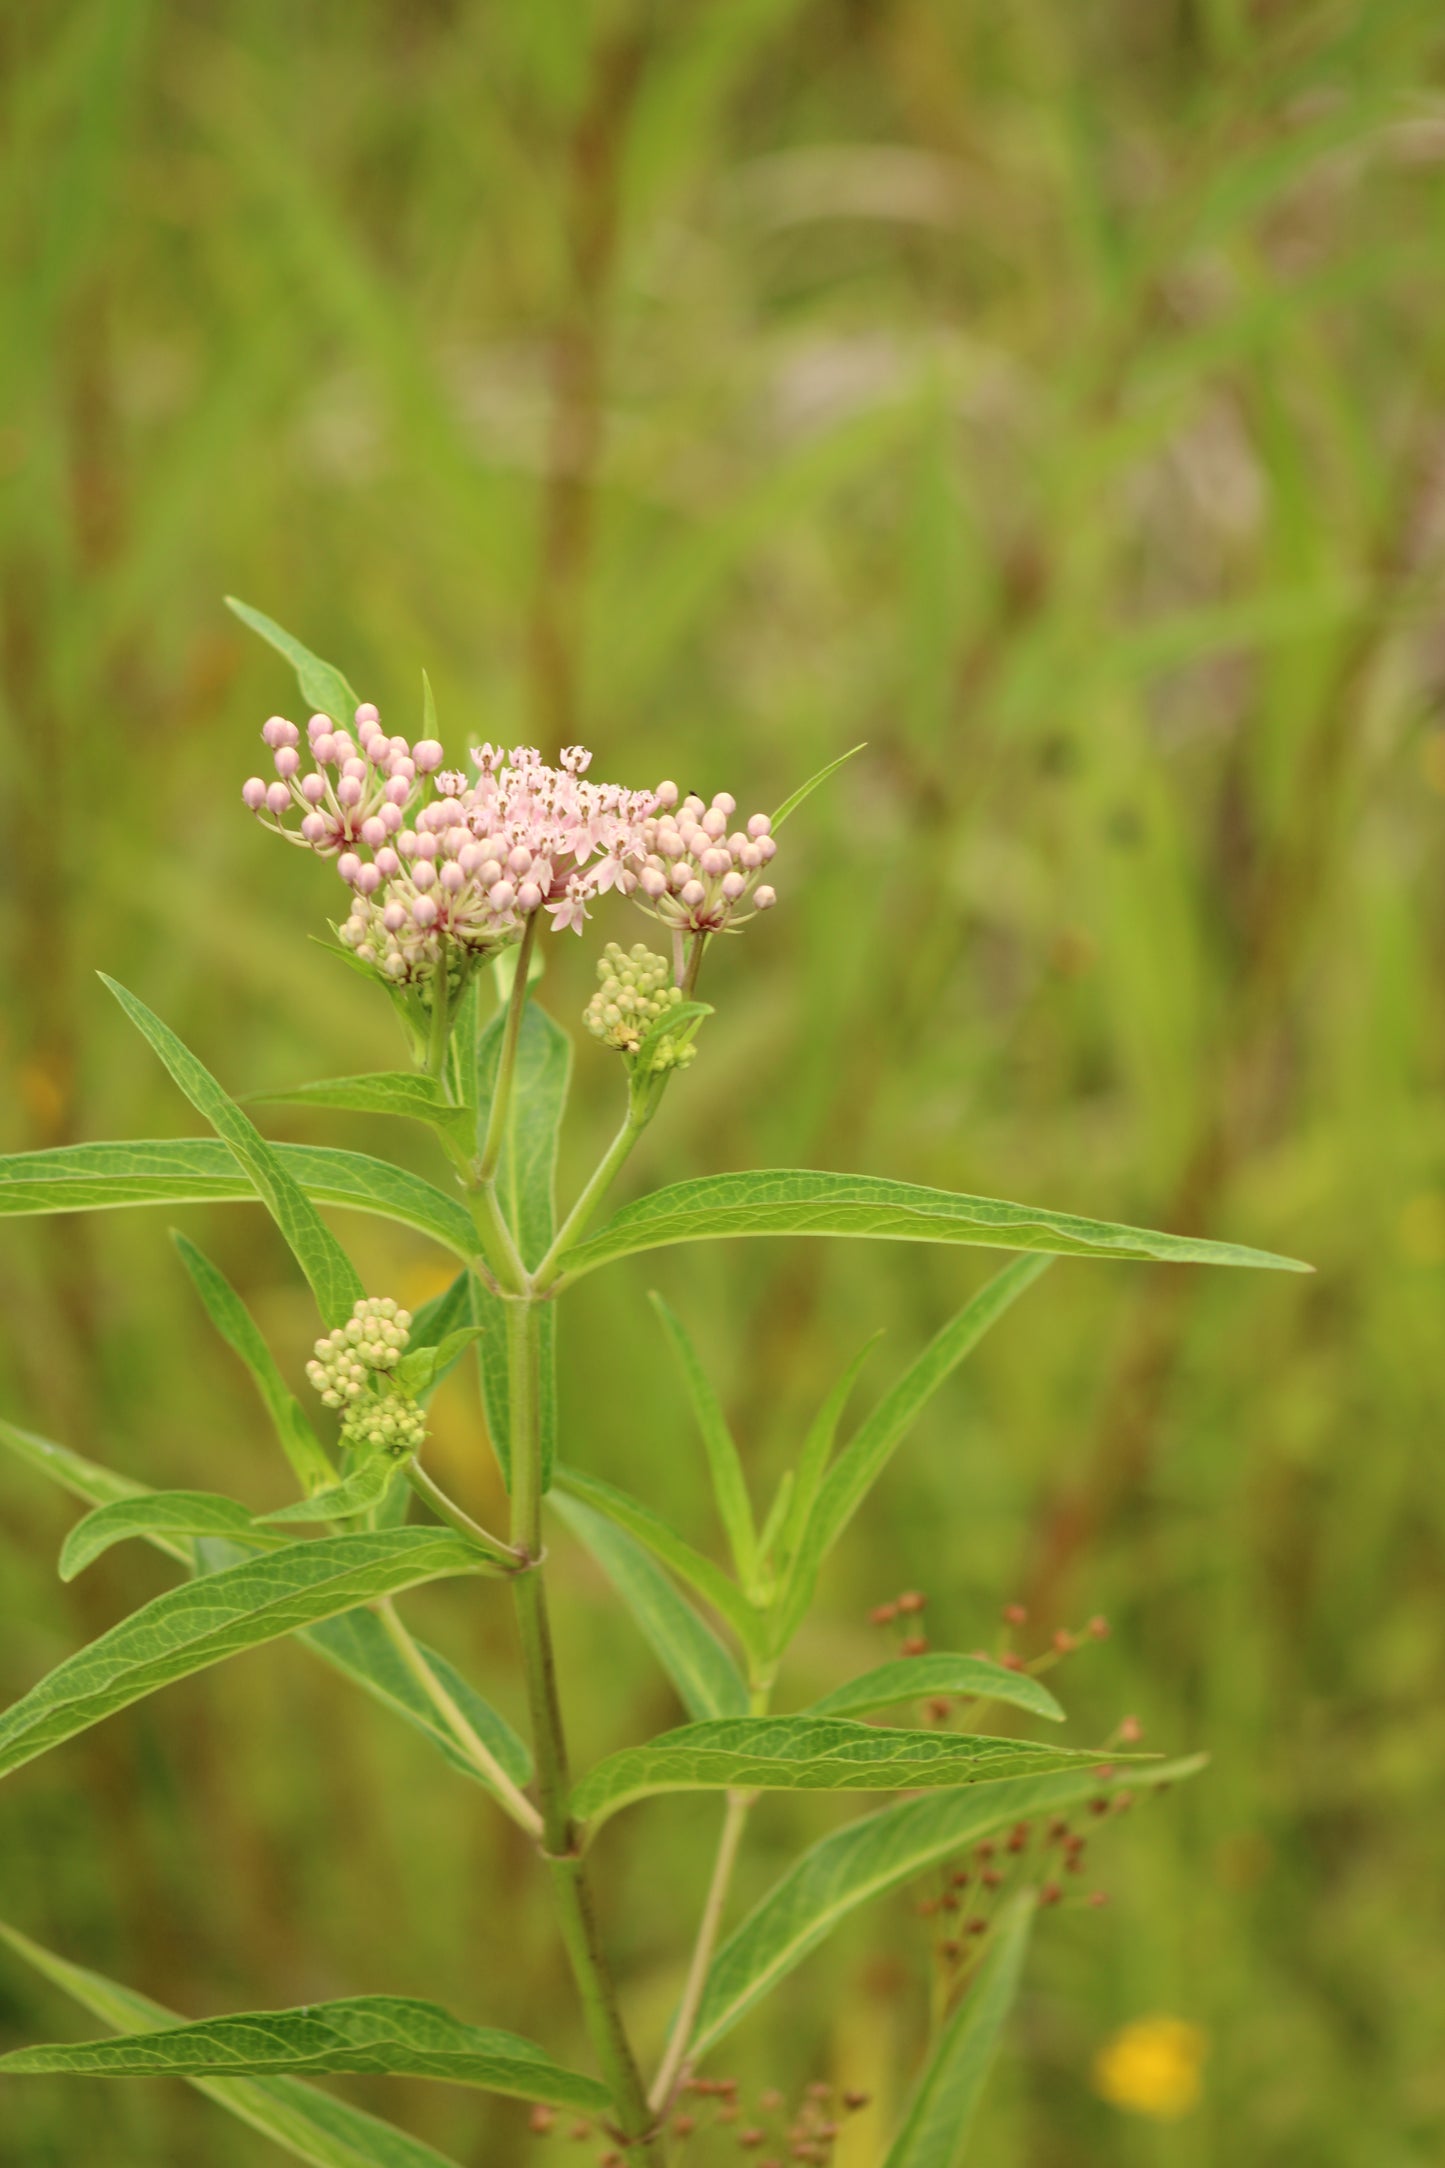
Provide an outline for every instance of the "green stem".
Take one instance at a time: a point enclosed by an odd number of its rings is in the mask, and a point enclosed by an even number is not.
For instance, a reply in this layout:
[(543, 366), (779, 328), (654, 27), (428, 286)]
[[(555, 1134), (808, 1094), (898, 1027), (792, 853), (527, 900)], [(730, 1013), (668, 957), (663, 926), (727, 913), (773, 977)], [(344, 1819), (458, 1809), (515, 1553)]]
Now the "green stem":
[(474, 1544), (489, 1558), (515, 1572), (521, 1563), (516, 1552), (476, 1522), (430, 1478), (415, 1460), (407, 1467), (407, 1479), (410, 1486), (435, 1514)]
[(727, 1806), (713, 1870), (683, 1992), (663, 2060), (649, 2094), (649, 2104), (655, 2114), (665, 2115), (681, 2077), (717, 1939), (740, 1845), (755, 1793), (737, 1791), (727, 1794)]
[(384, 1598), (375, 1606), (381, 1623), (406, 1666), (441, 1715), (452, 1735), (510, 1817), (533, 1838), (540, 1834), (542, 1825), (538, 1811), (501, 1767), (445, 1686), (433, 1671), (394, 1608), (390, 1598)]
[(494, 1180), (501, 1154), (509, 1111), (522, 1018), (527, 997), (529, 969), (539, 912), (529, 914), (519, 948), (485, 1137), (478, 1167), (479, 1182), (485, 1186)]
[(540, 1291), (546, 1292), (558, 1262), (568, 1246), (579, 1238), (589, 1223), (607, 1190), (634, 1148), (655, 1109), (655, 1102), (639, 1120), (635, 1108), (630, 1106), (628, 1114), (608, 1149), (576, 1201), (533, 1276), (533, 1284)]
[(426, 1074), (439, 1082), (444, 1077), (450, 1032), (450, 999), (448, 977), (448, 943), (445, 937), (441, 940), (439, 957), (431, 978), (432, 1002), (431, 1026)]
[(664, 2168), (665, 2152), (622, 2021), (615, 1988), (600, 1939), (587, 1871), (570, 1811), (570, 1780), (542, 1562), (539, 1390), (539, 1308), (533, 1299), (508, 1304), (507, 1329), (511, 1426), (512, 1540), (517, 1551), (536, 1563), (514, 1579), (513, 1590), (526, 1675), (542, 1826), (541, 1846), (548, 1861), (563, 1939), (577, 1986), (590, 2038), (612, 2095), (623, 2140), (638, 2161)]

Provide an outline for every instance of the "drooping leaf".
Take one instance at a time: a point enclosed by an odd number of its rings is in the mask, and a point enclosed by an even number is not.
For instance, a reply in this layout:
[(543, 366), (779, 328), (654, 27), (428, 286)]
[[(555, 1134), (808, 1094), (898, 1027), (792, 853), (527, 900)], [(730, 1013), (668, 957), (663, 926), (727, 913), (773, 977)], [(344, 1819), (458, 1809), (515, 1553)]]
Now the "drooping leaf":
[(294, 1471), (306, 1492), (320, 1489), (335, 1479), (331, 1462), (295, 1397), (291, 1394), (265, 1340), (246, 1307), (219, 1269), (184, 1235), (173, 1229), (170, 1236), (213, 1324), (249, 1372)]
[(724, 1646), (643, 1548), (619, 1527), (570, 1497), (559, 1484), (550, 1495), (553, 1508), (597, 1561), (628, 1608), (691, 1715), (700, 1719), (745, 1714), (749, 1701), (747, 1685)]
[(605, 1481), (570, 1467), (558, 1467), (556, 1486), (597, 1512), (605, 1515), (647, 1546), (671, 1571), (691, 1585), (734, 1629), (746, 1645), (763, 1648), (763, 1620), (727, 1574), (679, 1536), (650, 1507)]
[[(403, 1662), (374, 1611), (360, 1607), (299, 1631), (294, 1638), (431, 1741), (453, 1766), (476, 1781), (486, 1782), (475, 1765), (458, 1747), (433, 1702)], [(145, 1488), (56, 1443), (0, 1420), (0, 1439), (24, 1464), (49, 1477), (69, 1494), (95, 1505), (154, 1496)], [(499, 1764), (519, 1786), (529, 1782), (532, 1764), (527, 1747), (501, 1716), (443, 1656), (414, 1639), (415, 1648)], [(189, 1566), (194, 1566), (194, 1543), (151, 1529), (143, 1538), (155, 1548)]]
[(634, 1801), (661, 1793), (699, 1789), (885, 1791), (974, 1785), (1099, 1762), (1098, 1752), (1043, 1746), (1021, 1740), (869, 1725), (840, 1718), (802, 1715), (715, 1720), (686, 1726), (605, 1758), (583, 1777), (574, 1791), (573, 1808), (578, 1819), (594, 1828)]
[(137, 1537), (224, 1537), (262, 1549), (278, 1548), (285, 1539), (256, 1526), (250, 1509), (229, 1498), (204, 1492), (161, 1491), (120, 1499), (96, 1508), (73, 1527), (64, 1541), (59, 1564), (60, 1578), (67, 1583), (115, 1543)]
[(418, 1072), (408, 1071), (355, 1075), (305, 1084), (284, 1090), (248, 1094), (244, 1103), (296, 1105), (411, 1118), (456, 1138), (458, 1142), (469, 1146), (475, 1131), (476, 1112), (471, 1106), (453, 1104), (437, 1081)]
[(380, 1505), (404, 1471), (405, 1461), (383, 1451), (370, 1455), (345, 1478), (308, 1497), (261, 1517), (266, 1524), (314, 1523), (355, 1518)]
[(456, 1327), (433, 1345), (410, 1345), (391, 1373), (398, 1390), (416, 1399), (427, 1397), (438, 1382), (453, 1369), (467, 1349), (483, 1336), (482, 1328), (470, 1323)]
[(784, 1516), (780, 1549), (785, 1562), (795, 1556), (832, 1456), (838, 1426), (861, 1369), (881, 1336), (881, 1329), (865, 1342), (826, 1397), (806, 1437), (795, 1473), (795, 1480)]
[(722, 1408), (682, 1322), (658, 1292), (652, 1291), (649, 1298), (670, 1342), (681, 1370), (708, 1462), (714, 1492), (740, 1580), (746, 1588), (753, 1586), (758, 1570), (758, 1547), (751, 1503), (739, 1453)]
[[(568, 1091), (572, 1059), (570, 1038), (533, 999), (523, 1009), (509, 1112), (497, 1174), (497, 1196), (525, 1264), (535, 1266), (546, 1253), (556, 1230), (555, 1186), (558, 1139)], [(474, 1319), (485, 1335), (481, 1367), (488, 1426), (505, 1478), (509, 1478), (510, 1394), (506, 1356), (505, 1303), (474, 1278)], [(539, 1317), (539, 1412), (544, 1490), (550, 1482), (557, 1436), (556, 1304), (543, 1304)], [(478, 1134), (485, 1132), (500, 1056), (504, 1019), (499, 1013), (481, 1033), (477, 1054)]]
[(51, 2073), (119, 2077), (162, 2075), (242, 2077), (296, 2074), (378, 2074), (441, 2079), (594, 2115), (610, 2111), (610, 2096), (600, 2082), (557, 2065), (541, 2048), (511, 2033), (464, 2024), (435, 2003), (390, 1996), (363, 1996), (289, 2009), (238, 2014), (94, 2041), (23, 2048), (0, 2058), (0, 2076)]
[(314, 711), (323, 712), (339, 725), (351, 729), (359, 700), (341, 672), (315, 655), (267, 615), (229, 595), (224, 599), (229, 610), (292, 665), (303, 697)]
[(599, 1231), (563, 1253), (560, 1272), (569, 1281), (616, 1258), (685, 1241), (754, 1235), (825, 1235), (954, 1243), (1062, 1255), (1253, 1267), (1300, 1272), (1312, 1269), (1300, 1262), (1245, 1247), (1159, 1233), (996, 1200), (972, 1197), (874, 1177), (795, 1170), (764, 1171), (706, 1177), (671, 1185), (622, 1208)]
[[(458, 2164), (408, 2134), (354, 2106), (291, 2077), (259, 2079), (186, 2078), (193, 2088), (298, 2158), (321, 2168), (458, 2168)], [(17, 1955), (97, 2017), (126, 2033), (142, 2033), (179, 2022), (168, 2009), (91, 1971), (72, 1965), (0, 1922), (0, 1938)]]
[(1002, 2029), (1015, 1999), (1037, 1903), (1033, 1890), (1022, 1890), (1005, 1904), (992, 1926), (988, 1947), (977, 1973), (945, 2026), (922, 2074), (884, 2168), (954, 2168), (962, 2160), (979, 2100), (996, 2055)]
[(1012, 1779), (969, 1790), (902, 1801), (838, 1829), (802, 1855), (719, 1949), (712, 1963), (697, 2021), (695, 2052), (706, 2053), (858, 1907), (948, 1861), (1000, 1830), (1066, 1813), (1095, 1797), (1164, 1786), (1191, 1776), (1204, 1766), (1203, 1756), (1139, 1766), (1105, 1779), (1094, 1769)]
[(56, 1668), (0, 1716), (0, 1775), (6, 1774), (67, 1738), (179, 1678), (358, 1605), (432, 1579), (486, 1570), (475, 1548), (447, 1529), (417, 1529), (356, 1533), (299, 1542), (167, 1591)]
[[(86, 1144), (0, 1158), (0, 1216), (58, 1213), (150, 1204), (261, 1200), (226, 1144), (209, 1138)], [(280, 1144), (269, 1147), (283, 1168), (311, 1201), (356, 1209), (412, 1227), (467, 1259), (476, 1252), (475, 1232), (464, 1205), (424, 1179), (371, 1156), (327, 1147)]]
[(365, 1291), (352, 1263), (274, 1150), (206, 1068), (146, 1006), (116, 982), (101, 974), (104, 982), (186, 1096), (222, 1139), (271, 1213), (311, 1285), (324, 1321), (332, 1328), (344, 1322)]
[(1048, 1257), (1026, 1257), (1014, 1260), (977, 1292), (939, 1333), (878, 1404), (826, 1474), (800, 1540), (776, 1618), (776, 1647), (784, 1647), (811, 1603), (820, 1567), (924, 1406), (986, 1332), (1043, 1273), (1051, 1261)]
[(772, 817), (771, 827), (774, 831), (824, 782), (866, 747), (867, 741), (862, 741), (847, 752), (826, 764), (787, 798)]
[(983, 1657), (935, 1652), (888, 1663), (863, 1675), (812, 1703), (808, 1714), (857, 1716), (908, 1701), (947, 1697), (982, 1699), (1012, 1706), (1054, 1721), (1062, 1721), (1065, 1713), (1055, 1698), (1038, 1680)]

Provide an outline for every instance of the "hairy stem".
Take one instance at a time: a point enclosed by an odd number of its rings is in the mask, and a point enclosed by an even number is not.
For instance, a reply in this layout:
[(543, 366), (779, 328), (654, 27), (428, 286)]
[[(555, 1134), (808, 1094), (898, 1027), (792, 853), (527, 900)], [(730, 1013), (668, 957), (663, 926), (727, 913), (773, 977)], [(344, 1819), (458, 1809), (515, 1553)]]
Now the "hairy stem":
[(405, 1665), (424, 1690), (459, 1745), (512, 1819), (534, 1838), (541, 1834), (542, 1821), (537, 1809), (508, 1776), (425, 1659), (388, 1597), (376, 1604), (377, 1615)]
[(542, 1826), (540, 1843), (549, 1865), (561, 1932), (581, 2000), (589, 2035), (612, 2096), (622, 2137), (637, 2160), (662, 2168), (665, 2152), (623, 2024), (616, 1993), (600, 1938), (588, 1876), (570, 1814), (570, 1780), (542, 1563), (539, 1392), (539, 1308), (533, 1299), (508, 1304), (507, 1321), (511, 1420), (512, 1538), (515, 1548), (535, 1564), (515, 1577), (513, 1588), (527, 1684)]

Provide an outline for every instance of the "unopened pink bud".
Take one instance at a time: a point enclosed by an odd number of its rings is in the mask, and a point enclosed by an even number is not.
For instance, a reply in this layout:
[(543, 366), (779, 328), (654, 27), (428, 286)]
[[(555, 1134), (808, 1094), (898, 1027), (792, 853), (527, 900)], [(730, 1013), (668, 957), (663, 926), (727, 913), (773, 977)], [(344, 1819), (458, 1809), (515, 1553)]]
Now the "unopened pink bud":
[(319, 844), (329, 833), (331, 824), (327, 816), (316, 811), (307, 814), (303, 819), (300, 826), (300, 833), (305, 841), (313, 845)]
[(440, 742), (433, 739), (424, 739), (413, 745), (411, 757), (418, 772), (429, 773), (440, 766), (445, 756), (443, 747)]
[(425, 929), (434, 924), (439, 914), (437, 904), (430, 896), (420, 895), (412, 905), (411, 914), (414, 923), (419, 927)]
[(361, 756), (351, 755), (344, 760), (341, 773), (345, 776), (354, 778), (364, 783), (369, 775), (368, 763)]
[(242, 795), (244, 804), (254, 812), (258, 812), (266, 805), (268, 785), (261, 777), (251, 777), (243, 784)]
[(702, 871), (711, 877), (716, 877), (730, 872), (732, 865), (732, 854), (723, 846), (716, 846), (706, 849), (701, 855), (700, 863)]
[(467, 842), (458, 853), (458, 862), (464, 874), (469, 878), (477, 872), (485, 859), (484, 849), (478, 842)]
[(384, 787), (384, 796), (388, 803), (398, 806), (403, 806), (410, 795), (410, 780), (404, 776), (392, 775)]
[(262, 733), (263, 741), (273, 750), (285, 747), (294, 747), (299, 741), (299, 733), (295, 725), (281, 716), (271, 716), (263, 726)]
[(527, 881), (522, 883), (517, 892), (517, 906), (524, 912), (532, 912), (540, 906), (542, 899), (542, 891), (535, 882)]
[(335, 728), (330, 717), (318, 712), (310, 716), (306, 725), (308, 739), (313, 745), (320, 736), (329, 736)]
[(283, 813), (291, 803), (290, 791), (284, 783), (278, 781), (270, 784), (266, 790), (266, 803), (269, 810), (276, 815)]
[(315, 737), (312, 742), (312, 751), (318, 763), (325, 765), (333, 764), (339, 757), (336, 737), (330, 733), (323, 733)]
[(411, 860), (417, 853), (418, 838), (414, 830), (403, 829), (396, 835), (396, 848), (403, 859)]
[(722, 894), (727, 901), (734, 902), (742, 895), (747, 885), (746, 878), (741, 872), (731, 871), (722, 880)]
[(690, 794), (683, 801), (681, 811), (689, 820), (694, 822), (701, 816), (705, 809), (703, 801), (695, 794)]
[(384, 879), (392, 879), (400, 871), (400, 861), (395, 851), (387, 845), (376, 852), (375, 864)]
[(385, 843), (387, 832), (385, 825), (379, 817), (372, 816), (363, 822), (361, 829), (361, 840), (375, 852)]
[(337, 862), (337, 871), (342, 880), (350, 884), (354, 882), (361, 868), (362, 862), (356, 852), (348, 851), (341, 854)]
[(420, 860), (414, 865), (412, 875), (413, 884), (419, 892), (426, 892), (435, 886), (437, 878), (435, 867), (428, 860)]
[(359, 804), (364, 794), (362, 782), (353, 775), (342, 775), (336, 786), (336, 795), (338, 803), (343, 807), (350, 808)]
[(447, 892), (454, 895), (460, 892), (466, 883), (466, 878), (459, 864), (454, 861), (449, 861), (443, 866), (440, 877), (442, 885)]
[(505, 880), (498, 880), (488, 892), (488, 899), (494, 911), (501, 913), (510, 909), (515, 899), (515, 892), (511, 883)]
[(700, 880), (692, 879), (685, 883), (680, 892), (681, 901), (690, 908), (697, 908), (705, 899), (707, 893), (704, 885)]
[(379, 722), (379, 710), (375, 704), (370, 702), (363, 702), (356, 708), (354, 718), (357, 725), (361, 726), (368, 723), (374, 725)]
[(382, 875), (375, 864), (362, 863), (355, 877), (355, 887), (361, 894), (369, 896), (375, 893), (381, 885)]
[(766, 910), (772, 907), (776, 901), (775, 891), (769, 886), (763, 885), (755, 891), (753, 899), (754, 907), (758, 910)]
[(302, 795), (307, 803), (314, 806), (323, 799), (326, 789), (326, 782), (324, 777), (314, 771), (307, 774), (302, 780), (299, 787)]
[(739, 860), (742, 866), (750, 871), (755, 870), (762, 864), (762, 857), (757, 842), (750, 842), (738, 854)]
[(655, 900), (667, 892), (667, 877), (654, 867), (645, 866), (638, 878), (640, 886), (645, 894)]
[(386, 906), (383, 912), (383, 925), (389, 932), (396, 933), (406, 924), (408, 916), (406, 907), (398, 901), (393, 901)]
[(670, 859), (676, 859), (684, 855), (686, 847), (680, 834), (674, 829), (669, 828), (660, 832), (657, 841), (658, 851), (664, 856)]
[(759, 813), (750, 817), (747, 826), (748, 835), (754, 839), (769, 834), (771, 829), (771, 818), (767, 815)]
[(298, 771), (300, 764), (300, 754), (291, 746), (281, 746), (274, 755), (274, 764), (277, 774), (281, 779), (289, 781)]
[(532, 861), (532, 853), (525, 845), (518, 845), (511, 850), (506, 860), (507, 871), (515, 875), (522, 875), (529, 871)]
[(758, 852), (762, 863), (767, 863), (772, 859), (776, 852), (777, 847), (775, 839), (769, 833), (765, 833), (756, 839), (755, 848)]
[(678, 801), (679, 792), (676, 783), (670, 780), (665, 780), (657, 786), (654, 796), (658, 807), (665, 810), (675, 807)]
[(415, 842), (415, 858), (431, 861), (438, 856), (440, 848), (438, 837), (433, 833), (425, 832), (417, 834)]
[(403, 827), (405, 817), (402, 807), (388, 798), (381, 806), (377, 816), (381, 821), (388, 835), (394, 835)]

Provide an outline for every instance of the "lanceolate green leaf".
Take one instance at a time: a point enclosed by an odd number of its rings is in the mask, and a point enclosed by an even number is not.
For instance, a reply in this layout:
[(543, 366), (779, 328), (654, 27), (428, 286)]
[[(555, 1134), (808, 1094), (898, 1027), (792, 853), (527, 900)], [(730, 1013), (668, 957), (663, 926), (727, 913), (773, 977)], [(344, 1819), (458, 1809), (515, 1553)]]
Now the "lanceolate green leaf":
[(888, 2153), (884, 2168), (953, 2168), (963, 2157), (975, 2112), (998, 2049), (1001, 2032), (1016, 1995), (1037, 1901), (1032, 1889), (1018, 1892), (998, 1914), (979, 1970), (947, 2024), (923, 2072), (896, 2141)]
[(727, 1574), (676, 1534), (652, 1509), (603, 1480), (566, 1466), (557, 1470), (558, 1487), (624, 1528), (648, 1547), (664, 1564), (693, 1587), (732, 1626), (746, 1645), (763, 1646), (762, 1620)]
[(749, 1588), (756, 1578), (758, 1559), (757, 1539), (750, 1499), (740, 1457), (723, 1410), (682, 1323), (660, 1294), (653, 1290), (649, 1298), (669, 1340), (681, 1370), (708, 1461), (714, 1492), (741, 1582)]
[(270, 2076), (288, 2074), (378, 2074), (442, 2079), (589, 2114), (607, 2113), (611, 2097), (598, 2081), (560, 2067), (538, 2046), (511, 2033), (464, 2024), (435, 2003), (388, 1996), (365, 1996), (283, 2010), (239, 2014), (90, 2042), (24, 2048), (0, 2058), (0, 2076), (51, 2073), (103, 2076)]
[(866, 741), (862, 741), (843, 755), (826, 764), (787, 798), (772, 817), (772, 827), (774, 831), (823, 783), (858, 753), (865, 749)]
[(1012, 1779), (961, 1792), (905, 1800), (849, 1824), (806, 1851), (721, 1947), (713, 1961), (698, 2018), (696, 2052), (708, 2052), (844, 1920), (864, 1904), (954, 1858), (983, 1839), (1023, 1822), (1065, 1814), (1095, 1797), (1162, 1786), (1191, 1776), (1204, 1766), (1204, 1757), (1141, 1766), (1105, 1779), (1094, 1769)]
[(628, 1804), (659, 1793), (704, 1789), (891, 1791), (981, 1784), (1098, 1761), (1097, 1753), (1042, 1746), (1020, 1740), (874, 1726), (845, 1719), (804, 1715), (718, 1720), (690, 1725), (609, 1757), (589, 1771), (576, 1788), (572, 1805), (579, 1821), (596, 1826)]
[(262, 1516), (267, 1525), (287, 1525), (351, 1519), (368, 1512), (383, 1501), (393, 1484), (403, 1473), (405, 1462), (385, 1453), (375, 1453), (344, 1479), (304, 1499)]
[(801, 1538), (776, 1623), (777, 1647), (784, 1647), (811, 1603), (820, 1566), (927, 1402), (991, 1326), (1050, 1265), (1047, 1257), (1024, 1257), (1010, 1263), (965, 1304), (882, 1399), (829, 1470)]
[(861, 1369), (881, 1336), (880, 1330), (863, 1345), (829, 1393), (807, 1435), (797, 1467), (794, 1486), (784, 1519), (781, 1549), (784, 1561), (795, 1556), (832, 1456), (838, 1425)]
[(172, 1229), (172, 1240), (216, 1329), (249, 1371), (292, 1467), (305, 1491), (317, 1490), (334, 1480), (335, 1470), (296, 1398), (291, 1394), (265, 1340), (246, 1307), (219, 1269), (186, 1236)]
[(1053, 1695), (1036, 1679), (991, 1660), (974, 1656), (936, 1652), (890, 1662), (840, 1687), (811, 1705), (808, 1714), (857, 1716), (904, 1702), (940, 1697), (982, 1699), (1012, 1706), (1054, 1721), (1062, 1721), (1065, 1713)]
[(181, 1677), (355, 1606), (429, 1580), (482, 1570), (476, 1549), (448, 1530), (404, 1529), (304, 1540), (168, 1591), (57, 1667), (0, 1717), (0, 1777), (100, 1720)]
[(568, 1281), (622, 1256), (686, 1241), (750, 1235), (830, 1235), (941, 1242), (1067, 1255), (1308, 1271), (1306, 1264), (1254, 1249), (1153, 1232), (1001, 1201), (967, 1196), (874, 1177), (795, 1170), (770, 1170), (693, 1179), (655, 1192), (622, 1209), (595, 1234), (565, 1252), (560, 1269)]
[(188, 1099), (225, 1142), (267, 1206), (310, 1283), (325, 1323), (333, 1327), (344, 1322), (365, 1290), (348, 1256), (270, 1145), (199, 1060), (141, 1001), (103, 974), (104, 982)]
[(398, 1116), (417, 1120), (469, 1144), (475, 1128), (475, 1109), (451, 1103), (437, 1081), (416, 1072), (382, 1072), (327, 1080), (280, 1090), (247, 1095), (247, 1102), (320, 1107), (361, 1113)]
[[(497, 1196), (527, 1266), (539, 1263), (554, 1237), (556, 1156), (571, 1071), (571, 1039), (533, 999), (524, 1006), (510, 1110), (497, 1177)], [(474, 1318), (486, 1335), (480, 1363), (489, 1430), (506, 1476), (511, 1415), (505, 1345), (505, 1305), (474, 1279)], [(544, 1490), (549, 1483), (556, 1450), (556, 1304), (546, 1304), (540, 1314), (539, 1412)], [(478, 1132), (484, 1133), (499, 1057), (504, 1019), (498, 1014), (482, 1032), (477, 1050)]]
[[(474, 1780), (483, 1782), (475, 1765), (456, 1745), (432, 1701), (402, 1661), (374, 1611), (360, 1607), (301, 1630), (294, 1638), (430, 1740), (453, 1766)], [(95, 1505), (155, 1496), (143, 1487), (60, 1445), (0, 1420), (0, 1441), (23, 1462), (49, 1478), (70, 1494)], [(418, 1652), (508, 1775), (520, 1786), (530, 1781), (531, 1761), (527, 1747), (500, 1715), (445, 1658), (418, 1641)], [(194, 1566), (194, 1543), (151, 1528), (143, 1533), (151, 1546), (189, 1566)]]
[(617, 1525), (568, 1496), (561, 1486), (555, 1486), (550, 1500), (557, 1513), (598, 1562), (623, 1600), (691, 1715), (700, 1719), (745, 1714), (749, 1701), (748, 1688), (727, 1650), (643, 1548)]
[[(0, 1217), (114, 1208), (132, 1205), (260, 1200), (226, 1144), (210, 1139), (178, 1139), (86, 1144), (0, 1158)], [(279, 1144), (269, 1148), (287, 1174), (312, 1202), (356, 1209), (410, 1226), (467, 1258), (475, 1254), (475, 1233), (464, 1205), (424, 1179), (370, 1156), (326, 1147)]]
[(233, 614), (285, 658), (294, 669), (302, 696), (314, 711), (325, 713), (337, 724), (352, 728), (358, 698), (341, 672), (319, 658), (271, 618), (229, 595), (224, 601)]
[(137, 1537), (218, 1537), (251, 1544), (260, 1549), (280, 1548), (285, 1538), (256, 1527), (250, 1510), (238, 1502), (217, 1494), (179, 1491), (152, 1492), (103, 1504), (72, 1527), (62, 1549), (59, 1566), (60, 1579), (68, 1582), (115, 1543)]
[[(335, 2097), (292, 2078), (232, 2079), (186, 2078), (194, 2089), (266, 2136), (283, 2149), (319, 2168), (457, 2168), (457, 2164), (408, 2134)], [(0, 1941), (94, 2015), (125, 2033), (142, 2033), (179, 2023), (173, 2012), (96, 1974), (64, 1961), (11, 1928), (0, 1923)]]

